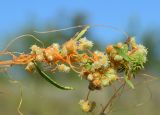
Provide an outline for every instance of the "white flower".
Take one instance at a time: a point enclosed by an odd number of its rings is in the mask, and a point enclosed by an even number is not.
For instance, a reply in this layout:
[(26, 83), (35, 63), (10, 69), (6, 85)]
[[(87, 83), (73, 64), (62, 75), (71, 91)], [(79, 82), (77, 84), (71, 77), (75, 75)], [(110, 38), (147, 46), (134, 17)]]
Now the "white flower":
[(107, 67), (108, 65), (108, 58), (105, 54), (104, 56), (99, 59), (99, 60), (94, 62), (92, 65), (92, 70), (100, 68), (102, 66)]
[(32, 45), (31, 49), (32, 51), (32, 53), (38, 54), (42, 54), (43, 52), (43, 50), (39, 47), (36, 45)]
[(93, 42), (88, 40), (87, 38), (86, 40), (86, 37), (83, 38), (78, 41), (80, 42), (79, 46), (81, 50), (88, 49), (92, 47), (93, 46)]
[(70, 67), (67, 66), (63, 64), (61, 64), (57, 66), (59, 71), (68, 72), (70, 71)]
[(59, 50), (60, 46), (58, 43), (53, 43), (52, 46), (54, 48), (58, 50)]
[(32, 45), (31, 48), (32, 51), (35, 51), (40, 48), (36, 45)]
[(144, 46), (140, 44), (139, 46), (138, 44), (138, 48), (139, 52), (146, 56), (148, 52), (147, 50)]

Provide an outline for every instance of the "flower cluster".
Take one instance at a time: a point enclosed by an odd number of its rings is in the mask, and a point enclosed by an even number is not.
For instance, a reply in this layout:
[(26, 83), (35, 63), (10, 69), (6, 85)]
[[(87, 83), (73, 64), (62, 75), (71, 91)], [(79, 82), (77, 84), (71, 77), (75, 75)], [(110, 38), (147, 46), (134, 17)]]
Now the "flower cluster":
[(94, 102), (89, 102), (89, 100), (80, 100), (79, 105), (80, 103), (81, 109), (85, 112), (92, 112), (94, 109), (96, 105), (96, 103)]
[[(28, 54), (22, 54), (18, 57), (17, 57), (10, 61), (6, 61), (7, 64), (12, 64), (10, 65), (19, 64), (25, 64), (27, 65), (25, 69), (30, 72), (35, 71), (34, 62), (44, 63), (49, 66), (53, 68), (51, 72), (58, 70), (62, 72), (68, 72), (72, 70), (78, 73), (80, 77), (84, 78), (84, 79), (88, 80), (89, 84), (89, 89), (92, 90), (99, 90), (104, 87), (110, 85), (115, 81), (119, 80), (118, 73), (124, 71), (125, 79), (126, 81), (131, 79), (137, 71), (143, 68), (144, 67), (144, 63), (146, 63), (147, 57), (147, 50), (143, 45), (139, 44), (137, 44), (134, 37), (128, 38), (127, 42), (122, 43), (120, 42), (116, 44), (112, 45), (108, 45), (106, 48), (106, 52), (96, 51), (92, 51), (91, 49), (93, 45), (93, 42), (82, 36), (84, 34), (84, 30), (81, 30), (83, 31), (79, 33), (78, 37), (72, 38), (60, 46), (58, 43), (54, 43), (50, 45), (50, 46), (46, 48), (42, 48), (36, 45), (32, 45), (31, 48), (31, 52)], [(0, 64), (5, 64), (5, 61), (1, 61)]]
[[(31, 48), (31, 52), (28, 54), (22, 54), (18, 57), (14, 56), (13, 55), (14, 59), (9, 61), (0, 61), (0, 65), (8, 65), (25, 64), (26, 66), (26, 70), (32, 73), (35, 69), (36, 71), (37, 66), (35, 66), (35, 63), (43, 63), (53, 68), (51, 72), (55, 72), (57, 70), (63, 72), (68, 72), (72, 70), (79, 74), (80, 77), (85, 79), (88, 80), (89, 84), (88, 88), (91, 90), (99, 90), (103, 88), (104, 87), (112, 85), (112, 83), (119, 80), (120, 78), (118, 75), (119, 72), (123, 72), (125, 77), (124, 76), (124, 80), (130, 87), (134, 88), (132, 83), (131, 80), (138, 70), (142, 69), (147, 60), (147, 50), (143, 45), (139, 44), (137, 44), (134, 37), (128, 38), (126, 42), (122, 43), (120, 42), (116, 44), (106, 46), (106, 52), (98, 51), (92, 51), (91, 49), (93, 46), (93, 42), (82, 36), (86, 31), (87, 28), (83, 29), (78, 35), (65, 42), (64, 44), (60, 45), (58, 43), (54, 43), (50, 45), (50, 46), (46, 48), (42, 48), (36, 45), (32, 45)], [(92, 103), (87, 100), (88, 101), (81, 100), (80, 103), (82, 110), (86, 112), (91, 112), (92, 108), (93, 103)], [(48, 77), (44, 78), (57, 87), (63, 89), (69, 89), (68, 87), (64, 87), (60, 86), (53, 81)], [(38, 67), (38, 72), (42, 75), (46, 75), (42, 72)]]

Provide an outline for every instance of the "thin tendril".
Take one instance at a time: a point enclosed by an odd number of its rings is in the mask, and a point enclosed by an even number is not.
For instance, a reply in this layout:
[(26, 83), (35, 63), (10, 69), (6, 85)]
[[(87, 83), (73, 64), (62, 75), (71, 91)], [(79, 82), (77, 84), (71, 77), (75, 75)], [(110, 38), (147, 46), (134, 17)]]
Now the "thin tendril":
[(16, 40), (21, 39), (28, 36), (28, 37), (32, 37), (34, 39), (38, 42), (44, 47), (44, 46), (43, 42), (39, 40), (39, 39), (34, 36), (30, 34), (24, 34), (26, 35), (22, 35), (18, 37), (17, 37), (9, 42), (5, 48), (4, 48), (3, 52), (5, 52)]
[(23, 90), (22, 85), (19, 81), (15, 80), (10, 79), (12, 80), (10, 80), (11, 83), (18, 84), (20, 88), (20, 100), (18, 105), (17, 110), (19, 114), (19, 115), (23, 115), (23, 114), (20, 110), (23, 100)]
[(91, 92), (91, 90), (88, 91), (85, 101), (86, 100), (87, 101)]
[[(42, 32), (38, 31), (33, 31), (36, 33), (44, 34), (49, 33), (61, 31), (64, 31), (72, 29), (85, 27), (88, 26), (88, 25), (77, 25), (79, 26), (74, 26), (66, 28), (61, 29), (57, 29), (45, 31), (40, 31)], [(124, 31), (116, 27), (108, 25), (104, 25), (96, 24), (94, 25), (89, 25), (91, 27), (99, 27), (110, 28), (116, 31), (123, 33), (126, 37), (127, 38), (130, 36)]]
[(61, 29), (57, 29), (45, 31), (39, 32), (41, 31), (35, 31), (33, 32), (43, 34), (55, 32), (64, 31), (72, 29), (81, 28), (87, 26), (85, 25), (77, 25), (79, 26), (74, 26), (66, 28)]
[(22, 90), (23, 92), (22, 86), (20, 86), (21, 88), (21, 93), (20, 91), (21, 94), (20, 101), (17, 109), (19, 114), (22, 115), (24, 114), (20, 111), (20, 110), (23, 100), (22, 96), (23, 98)]
[[(150, 77), (151, 79), (152, 80), (147, 80), (139, 84), (134, 84), (137, 86), (142, 85), (144, 82), (146, 85), (146, 87), (148, 91), (149, 95), (148, 99), (147, 100), (143, 102), (132, 106), (127, 108), (128, 109), (134, 109), (132, 108), (136, 109), (138, 107), (142, 106), (150, 100), (152, 99), (152, 92), (149, 86), (147, 85), (149, 81), (150, 82), (158, 79), (160, 79), (156, 77), (148, 74), (140, 74), (147, 77)], [(126, 107), (125, 109), (121, 109), (113, 110), (113, 112), (117, 112), (126, 110)], [(125, 91), (130, 91), (130, 89), (126, 89)]]
[(112, 105), (112, 101), (117, 97), (117, 95), (122, 88), (123, 90), (123, 86), (124, 87), (126, 83), (124, 82), (117, 90), (112, 96), (109, 100), (101, 111), (99, 115), (103, 115), (104, 114), (106, 109), (110, 106), (111, 103)]
[(148, 99), (141, 103), (139, 103), (137, 104), (124, 109), (122, 108), (121, 110), (120, 108), (116, 110), (111, 111), (114, 112), (125, 111), (127, 108), (127, 110), (132, 109), (137, 109), (135, 108), (145, 105), (151, 98), (152, 100), (152, 93), (150, 87), (147, 85), (146, 87), (148, 91), (149, 95)]

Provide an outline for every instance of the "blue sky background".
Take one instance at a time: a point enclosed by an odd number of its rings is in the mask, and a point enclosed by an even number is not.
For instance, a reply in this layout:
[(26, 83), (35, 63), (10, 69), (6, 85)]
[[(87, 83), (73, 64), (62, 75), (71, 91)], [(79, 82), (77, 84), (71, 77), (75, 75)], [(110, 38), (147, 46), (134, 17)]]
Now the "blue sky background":
[[(8, 36), (12, 35), (14, 33), (19, 31), (28, 23), (34, 18), (35, 24), (39, 26), (41, 26), (45, 25), (49, 20), (50, 22), (52, 18), (54, 23), (58, 23), (61, 21), (62, 23), (67, 22), (65, 23), (70, 22), (70, 19), (78, 12), (85, 13), (88, 17), (88, 22), (91, 24), (102, 24), (111, 25), (122, 29), (123, 30), (127, 31), (128, 27), (129, 21), (135, 20), (135, 24), (137, 28), (139, 35), (146, 29), (154, 27), (159, 27), (160, 25), (160, 1), (158, 0), (119, 0), (121, 1), (115, 0), (60, 0), (1, 0), (0, 3), (0, 39), (3, 40)], [(107, 38), (111, 40), (114, 40), (113, 33), (108, 30), (97, 29), (97, 31), (95, 31), (98, 36), (102, 37), (101, 41), (103, 41), (107, 42)], [(64, 15), (61, 19), (61, 14)]]

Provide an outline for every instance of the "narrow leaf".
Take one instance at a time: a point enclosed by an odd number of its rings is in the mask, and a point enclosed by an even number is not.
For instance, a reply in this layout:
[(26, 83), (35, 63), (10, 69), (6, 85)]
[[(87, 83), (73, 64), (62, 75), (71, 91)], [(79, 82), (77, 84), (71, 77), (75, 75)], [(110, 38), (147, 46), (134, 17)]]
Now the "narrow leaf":
[(120, 56), (122, 56), (125, 60), (129, 62), (130, 60), (129, 56), (127, 54), (124, 50), (119, 48), (116, 46), (114, 46), (114, 47)]
[(81, 33), (80, 31), (77, 36), (76, 35), (75, 40), (79, 40), (87, 31), (90, 26), (86, 26), (82, 31), (81, 29)]
[(128, 79), (128, 76), (125, 76), (125, 80), (128, 85), (133, 89), (134, 89), (134, 86), (132, 82), (130, 82), (132, 81)]
[(34, 64), (39, 74), (47, 81), (56, 87), (63, 90), (73, 90), (73, 88), (68, 86), (63, 86), (59, 84), (48, 76), (46, 73), (41, 70), (40, 69), (36, 63), (34, 61)]

